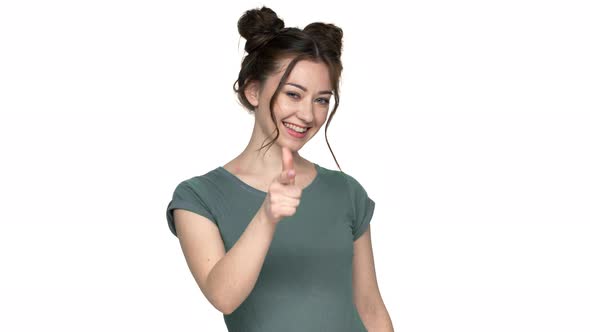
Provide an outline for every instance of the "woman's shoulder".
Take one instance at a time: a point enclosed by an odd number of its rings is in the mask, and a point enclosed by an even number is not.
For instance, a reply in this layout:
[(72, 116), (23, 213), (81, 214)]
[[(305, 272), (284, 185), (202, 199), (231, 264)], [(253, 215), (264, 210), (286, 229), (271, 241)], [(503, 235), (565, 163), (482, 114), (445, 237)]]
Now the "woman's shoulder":
[(331, 185), (337, 185), (346, 187), (348, 191), (353, 192), (360, 191), (364, 191), (363, 187), (359, 180), (350, 172), (346, 172), (339, 169), (331, 169), (320, 166), (324, 181)]
[(182, 187), (186, 187), (195, 190), (203, 190), (211, 187), (218, 183), (219, 173), (219, 166), (205, 172), (202, 172), (192, 176), (182, 178), (177, 184), (176, 188)]
[(318, 171), (321, 172), (324, 177), (330, 180), (335, 181), (342, 181), (340, 182), (346, 181), (347, 178), (352, 177), (349, 174), (339, 169), (333, 169), (322, 166), (318, 164), (315, 165), (318, 165)]

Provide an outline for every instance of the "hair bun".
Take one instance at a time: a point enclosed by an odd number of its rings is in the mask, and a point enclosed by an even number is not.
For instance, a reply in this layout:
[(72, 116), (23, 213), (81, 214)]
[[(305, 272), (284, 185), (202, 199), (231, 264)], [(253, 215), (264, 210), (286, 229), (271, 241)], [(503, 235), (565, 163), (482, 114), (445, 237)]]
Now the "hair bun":
[(342, 50), (342, 44), (343, 30), (337, 26), (330, 23), (314, 22), (306, 26), (303, 31), (309, 34), (313, 38), (319, 42), (323, 45), (325, 50), (332, 52), (335, 57), (338, 58), (341, 56)]
[(252, 9), (245, 12), (238, 21), (238, 30), (241, 36), (248, 41), (245, 48), (248, 53), (249, 52), (280, 31), (284, 26), (283, 20), (279, 18), (273, 10), (265, 6), (258, 9)]

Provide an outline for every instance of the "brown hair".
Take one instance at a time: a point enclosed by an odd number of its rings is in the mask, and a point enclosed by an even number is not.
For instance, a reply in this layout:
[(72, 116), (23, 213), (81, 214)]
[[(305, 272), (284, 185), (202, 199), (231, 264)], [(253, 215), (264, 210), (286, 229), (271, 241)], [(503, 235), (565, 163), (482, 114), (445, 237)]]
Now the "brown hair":
[[(284, 84), (287, 77), (297, 62), (303, 59), (325, 63), (329, 69), (332, 86), (334, 90), (335, 105), (328, 118), (325, 130), (326, 141), (336, 163), (341, 170), (327, 139), (327, 128), (339, 105), (339, 81), (343, 67), (340, 60), (342, 45), (343, 32), (341, 28), (329, 23), (314, 22), (309, 24), (302, 30), (296, 27), (284, 28), (284, 23), (271, 8), (263, 7), (246, 11), (240, 18), (237, 25), (240, 34), (246, 41), (245, 50), (249, 54), (242, 60), (241, 69), (237, 79), (233, 86), (233, 90), (237, 93), (239, 102), (252, 114), (255, 108), (248, 100), (245, 95), (245, 89), (247, 84), (252, 81), (259, 81), (262, 88), (270, 74), (279, 70), (280, 58), (294, 56), (281, 79), (277, 88), (270, 100), (270, 109), (271, 117), (275, 125), (276, 135), (272, 141), (258, 149), (273, 144), (278, 138), (279, 134), (274, 113), (273, 106), (279, 91)], [(239, 88), (235, 88), (237, 82)]]

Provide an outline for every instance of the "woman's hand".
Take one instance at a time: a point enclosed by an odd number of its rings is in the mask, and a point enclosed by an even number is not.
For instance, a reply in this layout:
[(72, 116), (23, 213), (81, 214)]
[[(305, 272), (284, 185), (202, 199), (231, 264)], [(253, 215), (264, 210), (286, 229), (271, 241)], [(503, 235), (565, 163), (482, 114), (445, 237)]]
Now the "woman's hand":
[(282, 159), (283, 169), (281, 173), (277, 175), (269, 187), (265, 200), (261, 206), (262, 212), (268, 221), (276, 225), (280, 221), (285, 217), (294, 215), (299, 204), (302, 190), (294, 185), (295, 181), (295, 172), (293, 164), (293, 157), (291, 151), (286, 147), (282, 147)]

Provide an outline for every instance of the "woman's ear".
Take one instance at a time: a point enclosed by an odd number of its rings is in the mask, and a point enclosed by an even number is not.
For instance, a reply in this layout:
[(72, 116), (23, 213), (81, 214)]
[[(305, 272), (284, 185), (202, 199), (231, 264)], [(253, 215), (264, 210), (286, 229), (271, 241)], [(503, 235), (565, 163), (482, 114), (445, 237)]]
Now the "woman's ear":
[(256, 108), (259, 104), (259, 96), (260, 92), (259, 90), (260, 84), (259, 86), (259, 81), (249, 81), (245, 89), (245, 95), (249, 102)]

